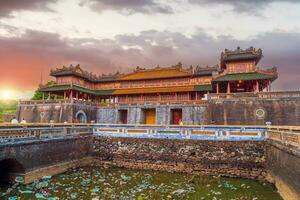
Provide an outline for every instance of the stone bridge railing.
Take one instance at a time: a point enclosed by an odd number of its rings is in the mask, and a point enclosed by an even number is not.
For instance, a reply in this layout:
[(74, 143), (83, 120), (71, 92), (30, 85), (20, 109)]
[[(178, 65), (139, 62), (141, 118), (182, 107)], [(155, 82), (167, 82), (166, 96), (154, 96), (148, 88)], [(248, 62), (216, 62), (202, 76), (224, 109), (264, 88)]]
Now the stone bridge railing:
[(197, 139), (220, 140), (264, 140), (267, 136), (265, 127), (245, 126), (200, 126), (190, 125), (186, 126), (170, 125), (125, 125), (115, 124), (117, 125), (109, 124), (105, 125), (101, 124), (95, 124), (93, 131), (94, 135), (113, 136), (120, 137), (126, 137), (149, 138), (157, 138), (180, 139)]
[(48, 139), (61, 138), (81, 136), (84, 135), (92, 135), (92, 130), (93, 130), (91, 125), (86, 125), (74, 124), (70, 125), (54, 124), (50, 124), (44, 125), (25, 124), (21, 125), (0, 125), (0, 143), (14, 142), (22, 140), (27, 140)]
[(292, 146), (300, 148), (300, 128), (299, 126), (295, 127), (291, 126), (271, 126), (267, 128), (267, 130), (269, 139), (272, 140), (279, 142), (287, 146)]
[(207, 126), (209, 125), (203, 126), (181, 126), (171, 125), (167, 126), (161, 125), (131, 125), (109, 124), (20, 124), (16, 125), (10, 124), (0, 125), (0, 143), (12, 142), (16, 141), (25, 140), (50, 139), (70, 137), (74, 137), (84, 135), (94, 135), (131, 137), (154, 138), (185, 139), (201, 139), (224, 140), (261, 140), (268, 139), (276, 141), (289, 146), (295, 146), (300, 148), (300, 127), (286, 126)]

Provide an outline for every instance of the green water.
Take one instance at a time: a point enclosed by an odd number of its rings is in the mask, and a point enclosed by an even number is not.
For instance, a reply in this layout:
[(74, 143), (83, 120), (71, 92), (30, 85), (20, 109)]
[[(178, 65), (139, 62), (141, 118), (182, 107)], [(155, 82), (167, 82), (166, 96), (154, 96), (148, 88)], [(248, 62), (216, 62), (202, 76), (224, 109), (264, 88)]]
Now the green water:
[[(102, 168), (80, 168), (63, 174), (52, 177), (46, 177), (38, 182), (14, 188), (9, 194), (0, 198), (13, 200), (18, 199), (46, 199), (50, 200), (59, 199), (91, 199), (95, 200), (106, 199), (130, 200), (134, 199), (141, 200), (149, 199), (154, 200), (172, 199), (213, 200), (225, 200), (229, 199), (236, 200), (281, 200), (281, 198), (273, 186), (267, 183), (253, 180), (243, 179), (202, 176), (195, 176), (186, 174), (148, 171), (142, 170), (131, 170), (115, 168), (106, 169)], [(1, 194), (6, 191), (2, 189)]]

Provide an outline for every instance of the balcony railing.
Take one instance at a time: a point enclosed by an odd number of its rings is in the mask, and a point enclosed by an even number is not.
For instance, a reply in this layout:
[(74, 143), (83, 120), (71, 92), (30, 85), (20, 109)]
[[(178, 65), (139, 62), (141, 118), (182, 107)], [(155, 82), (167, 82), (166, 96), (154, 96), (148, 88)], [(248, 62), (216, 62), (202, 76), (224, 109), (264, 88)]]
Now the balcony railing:
[(107, 103), (110, 104), (153, 104), (157, 103), (162, 104), (193, 104), (197, 105), (201, 104), (205, 104), (208, 102), (204, 100), (179, 100), (173, 99), (171, 100), (132, 100), (122, 101), (111, 103)]
[(76, 99), (51, 99), (49, 100), (21, 100), (19, 101), (19, 105), (35, 105), (52, 104), (82, 104), (92, 106), (100, 106), (101, 104), (96, 102), (84, 100)]
[(270, 98), (268, 99), (277, 98), (291, 98), (300, 97), (300, 91), (280, 91), (278, 92), (253, 92), (235, 93), (230, 93), (208, 94), (208, 100), (228, 99), (233, 99), (252, 98)]
[(19, 105), (35, 105), (56, 104), (80, 104), (90, 106), (107, 106), (111, 105), (138, 104), (153, 104), (157, 103), (162, 104), (193, 104), (197, 105), (201, 104), (205, 104), (208, 102), (204, 100), (153, 100), (132, 100), (114, 101), (110, 100), (104, 101), (96, 101), (98, 102), (93, 101), (89, 101), (77, 99), (52, 99), (50, 100), (21, 100), (19, 101)]

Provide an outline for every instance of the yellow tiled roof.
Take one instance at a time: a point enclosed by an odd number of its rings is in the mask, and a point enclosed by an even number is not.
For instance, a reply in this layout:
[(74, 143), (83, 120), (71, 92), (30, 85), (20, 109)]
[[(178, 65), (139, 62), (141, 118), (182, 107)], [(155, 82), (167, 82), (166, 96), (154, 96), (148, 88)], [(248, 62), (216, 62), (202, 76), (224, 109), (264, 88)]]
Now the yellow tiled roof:
[(141, 70), (133, 72), (134, 73), (127, 74), (119, 78), (119, 80), (136, 80), (151, 79), (166, 78), (177, 77), (188, 76), (192, 75), (192, 73), (188, 71), (185, 71), (179, 68), (155, 68), (153, 69)]

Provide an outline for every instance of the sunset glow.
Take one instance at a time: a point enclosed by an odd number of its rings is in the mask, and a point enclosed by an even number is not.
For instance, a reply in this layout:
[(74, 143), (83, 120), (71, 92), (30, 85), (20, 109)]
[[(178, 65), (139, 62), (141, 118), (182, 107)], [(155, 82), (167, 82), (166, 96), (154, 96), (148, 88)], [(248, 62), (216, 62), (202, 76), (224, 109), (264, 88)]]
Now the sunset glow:
[(4, 90), (0, 90), (0, 100), (4, 100), (13, 99), (14, 97), (14, 91), (12, 90), (6, 89), (2, 89)]

